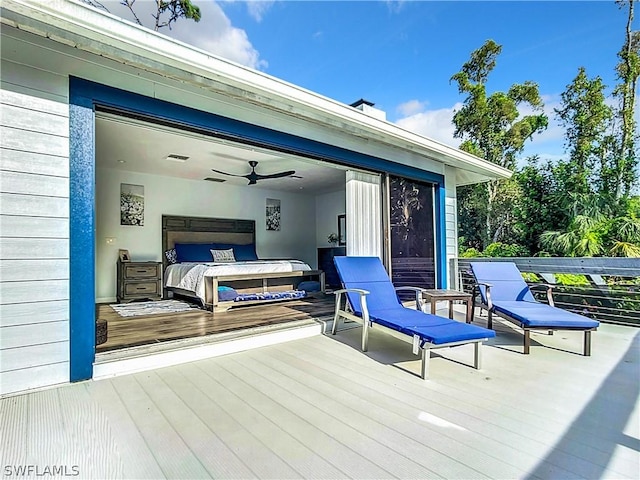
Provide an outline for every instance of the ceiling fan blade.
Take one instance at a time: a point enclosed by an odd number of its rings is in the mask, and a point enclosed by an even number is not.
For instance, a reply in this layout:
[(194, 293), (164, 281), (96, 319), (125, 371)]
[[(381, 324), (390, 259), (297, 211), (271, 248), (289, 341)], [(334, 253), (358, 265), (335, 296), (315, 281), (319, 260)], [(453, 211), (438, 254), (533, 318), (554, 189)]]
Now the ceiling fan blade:
[(276, 174), (263, 175), (257, 174), (257, 179), (269, 179), (287, 177), (292, 175), (295, 174), (295, 171), (284, 171), (286, 172), (274, 173)]
[(214, 172), (225, 175), (239, 177), (246, 177), (246, 175), (241, 175), (229, 173), (221, 171), (214, 169), (210, 169)]

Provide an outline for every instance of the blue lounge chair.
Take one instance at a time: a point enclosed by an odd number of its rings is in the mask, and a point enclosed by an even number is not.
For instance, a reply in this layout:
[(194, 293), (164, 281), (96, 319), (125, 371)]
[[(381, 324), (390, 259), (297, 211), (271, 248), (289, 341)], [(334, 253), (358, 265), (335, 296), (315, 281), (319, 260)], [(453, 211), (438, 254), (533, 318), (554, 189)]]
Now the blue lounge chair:
[(584, 355), (589, 356), (591, 352), (591, 332), (596, 330), (599, 325), (598, 321), (554, 307), (551, 285), (539, 285), (547, 288), (547, 297), (549, 304), (536, 301), (516, 265), (511, 262), (470, 262), (471, 269), (476, 281), (474, 296), (474, 307), (476, 294), (479, 293), (481, 303), (480, 307), (488, 311), (488, 328), (492, 328), (492, 314), (495, 314), (520, 326), (524, 331), (524, 354), (530, 354), (530, 330), (545, 330), (551, 333), (556, 330), (571, 330), (584, 331)]
[[(496, 334), (491, 330), (422, 312), (422, 295), (423, 289), (414, 287), (394, 287), (380, 259), (376, 257), (346, 257), (342, 256), (333, 258), (338, 274), (344, 288), (335, 292), (336, 298), (336, 306), (332, 332), (335, 336), (340, 318), (345, 318), (362, 324), (362, 351), (368, 351), (368, 332), (371, 327), (385, 331), (398, 338), (413, 344), (414, 354), (422, 353), (421, 376), (427, 380), (430, 354), (431, 349), (448, 347), (475, 342), (474, 368), (481, 369), (481, 343)], [(416, 295), (416, 310), (404, 307), (398, 298), (396, 292), (402, 290), (414, 291)], [(343, 299), (345, 295), (348, 300), (349, 310)]]

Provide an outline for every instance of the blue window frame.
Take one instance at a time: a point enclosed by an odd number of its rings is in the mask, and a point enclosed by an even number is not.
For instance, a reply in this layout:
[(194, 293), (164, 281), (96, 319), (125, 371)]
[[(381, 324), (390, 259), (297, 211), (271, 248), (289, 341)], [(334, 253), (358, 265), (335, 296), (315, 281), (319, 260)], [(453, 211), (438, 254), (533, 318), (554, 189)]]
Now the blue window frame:
[(440, 175), (287, 133), (274, 130), (107, 86), (71, 76), (69, 84), (70, 114), (70, 381), (78, 381), (92, 378), (95, 355), (95, 113), (98, 108), (196, 130), (215, 136), (257, 145), (329, 162), (430, 182), (436, 185), (436, 232), (438, 287), (446, 285), (445, 219), (444, 210), (444, 177)]

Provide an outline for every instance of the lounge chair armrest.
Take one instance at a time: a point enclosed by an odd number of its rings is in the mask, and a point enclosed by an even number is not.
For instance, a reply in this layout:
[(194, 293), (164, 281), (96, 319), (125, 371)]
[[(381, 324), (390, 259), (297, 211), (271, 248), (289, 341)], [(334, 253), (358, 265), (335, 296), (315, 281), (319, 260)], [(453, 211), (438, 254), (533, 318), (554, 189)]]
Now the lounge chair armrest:
[(407, 291), (414, 291), (422, 293), (422, 292), (426, 291), (426, 289), (418, 287), (406, 286), (401, 286), (399, 287), (395, 287), (395, 290), (398, 291), (406, 290)]
[(493, 306), (492, 304), (491, 295), (491, 288), (493, 285), (489, 283), (483, 282), (478, 282), (474, 288), (479, 290), (479, 286), (484, 286), (486, 290), (485, 292), (487, 301), (487, 310), (491, 310)]
[(553, 291), (554, 285), (548, 284), (533, 284), (528, 287), (531, 288), (545, 288), (546, 290), (547, 299), (550, 306), (555, 306), (554, 304), (553, 295)]
[(360, 294), (361, 296), (366, 295), (368, 295), (370, 292), (366, 290), (362, 289), (339, 289), (341, 290), (336, 290), (333, 292), (335, 296), (336, 295), (347, 293), (351, 292)]
[(341, 298), (340, 295), (350, 293), (357, 293), (360, 297), (360, 304), (362, 311), (362, 317), (364, 322), (370, 323), (367, 302), (366, 297), (370, 292), (366, 290), (362, 289), (350, 288), (340, 289), (333, 292), (336, 297), (336, 309), (339, 304)]
[(426, 291), (424, 288), (409, 286), (402, 286), (398, 287), (394, 287), (396, 292), (403, 291), (411, 291), (415, 292), (416, 308), (421, 311), (423, 306), (423, 298), (422, 294)]

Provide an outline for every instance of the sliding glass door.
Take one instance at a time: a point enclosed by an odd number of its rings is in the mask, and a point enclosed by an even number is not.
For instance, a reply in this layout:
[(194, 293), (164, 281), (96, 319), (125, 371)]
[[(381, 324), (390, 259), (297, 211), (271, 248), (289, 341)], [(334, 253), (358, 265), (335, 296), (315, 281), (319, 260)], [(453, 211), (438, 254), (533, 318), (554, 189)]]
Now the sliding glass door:
[(389, 175), (388, 180), (388, 222), (390, 245), (387, 251), (390, 256), (390, 262), (392, 279), (395, 286), (416, 286), (426, 288), (436, 288), (435, 249), (434, 196), (434, 185), (429, 183), (423, 183)]

